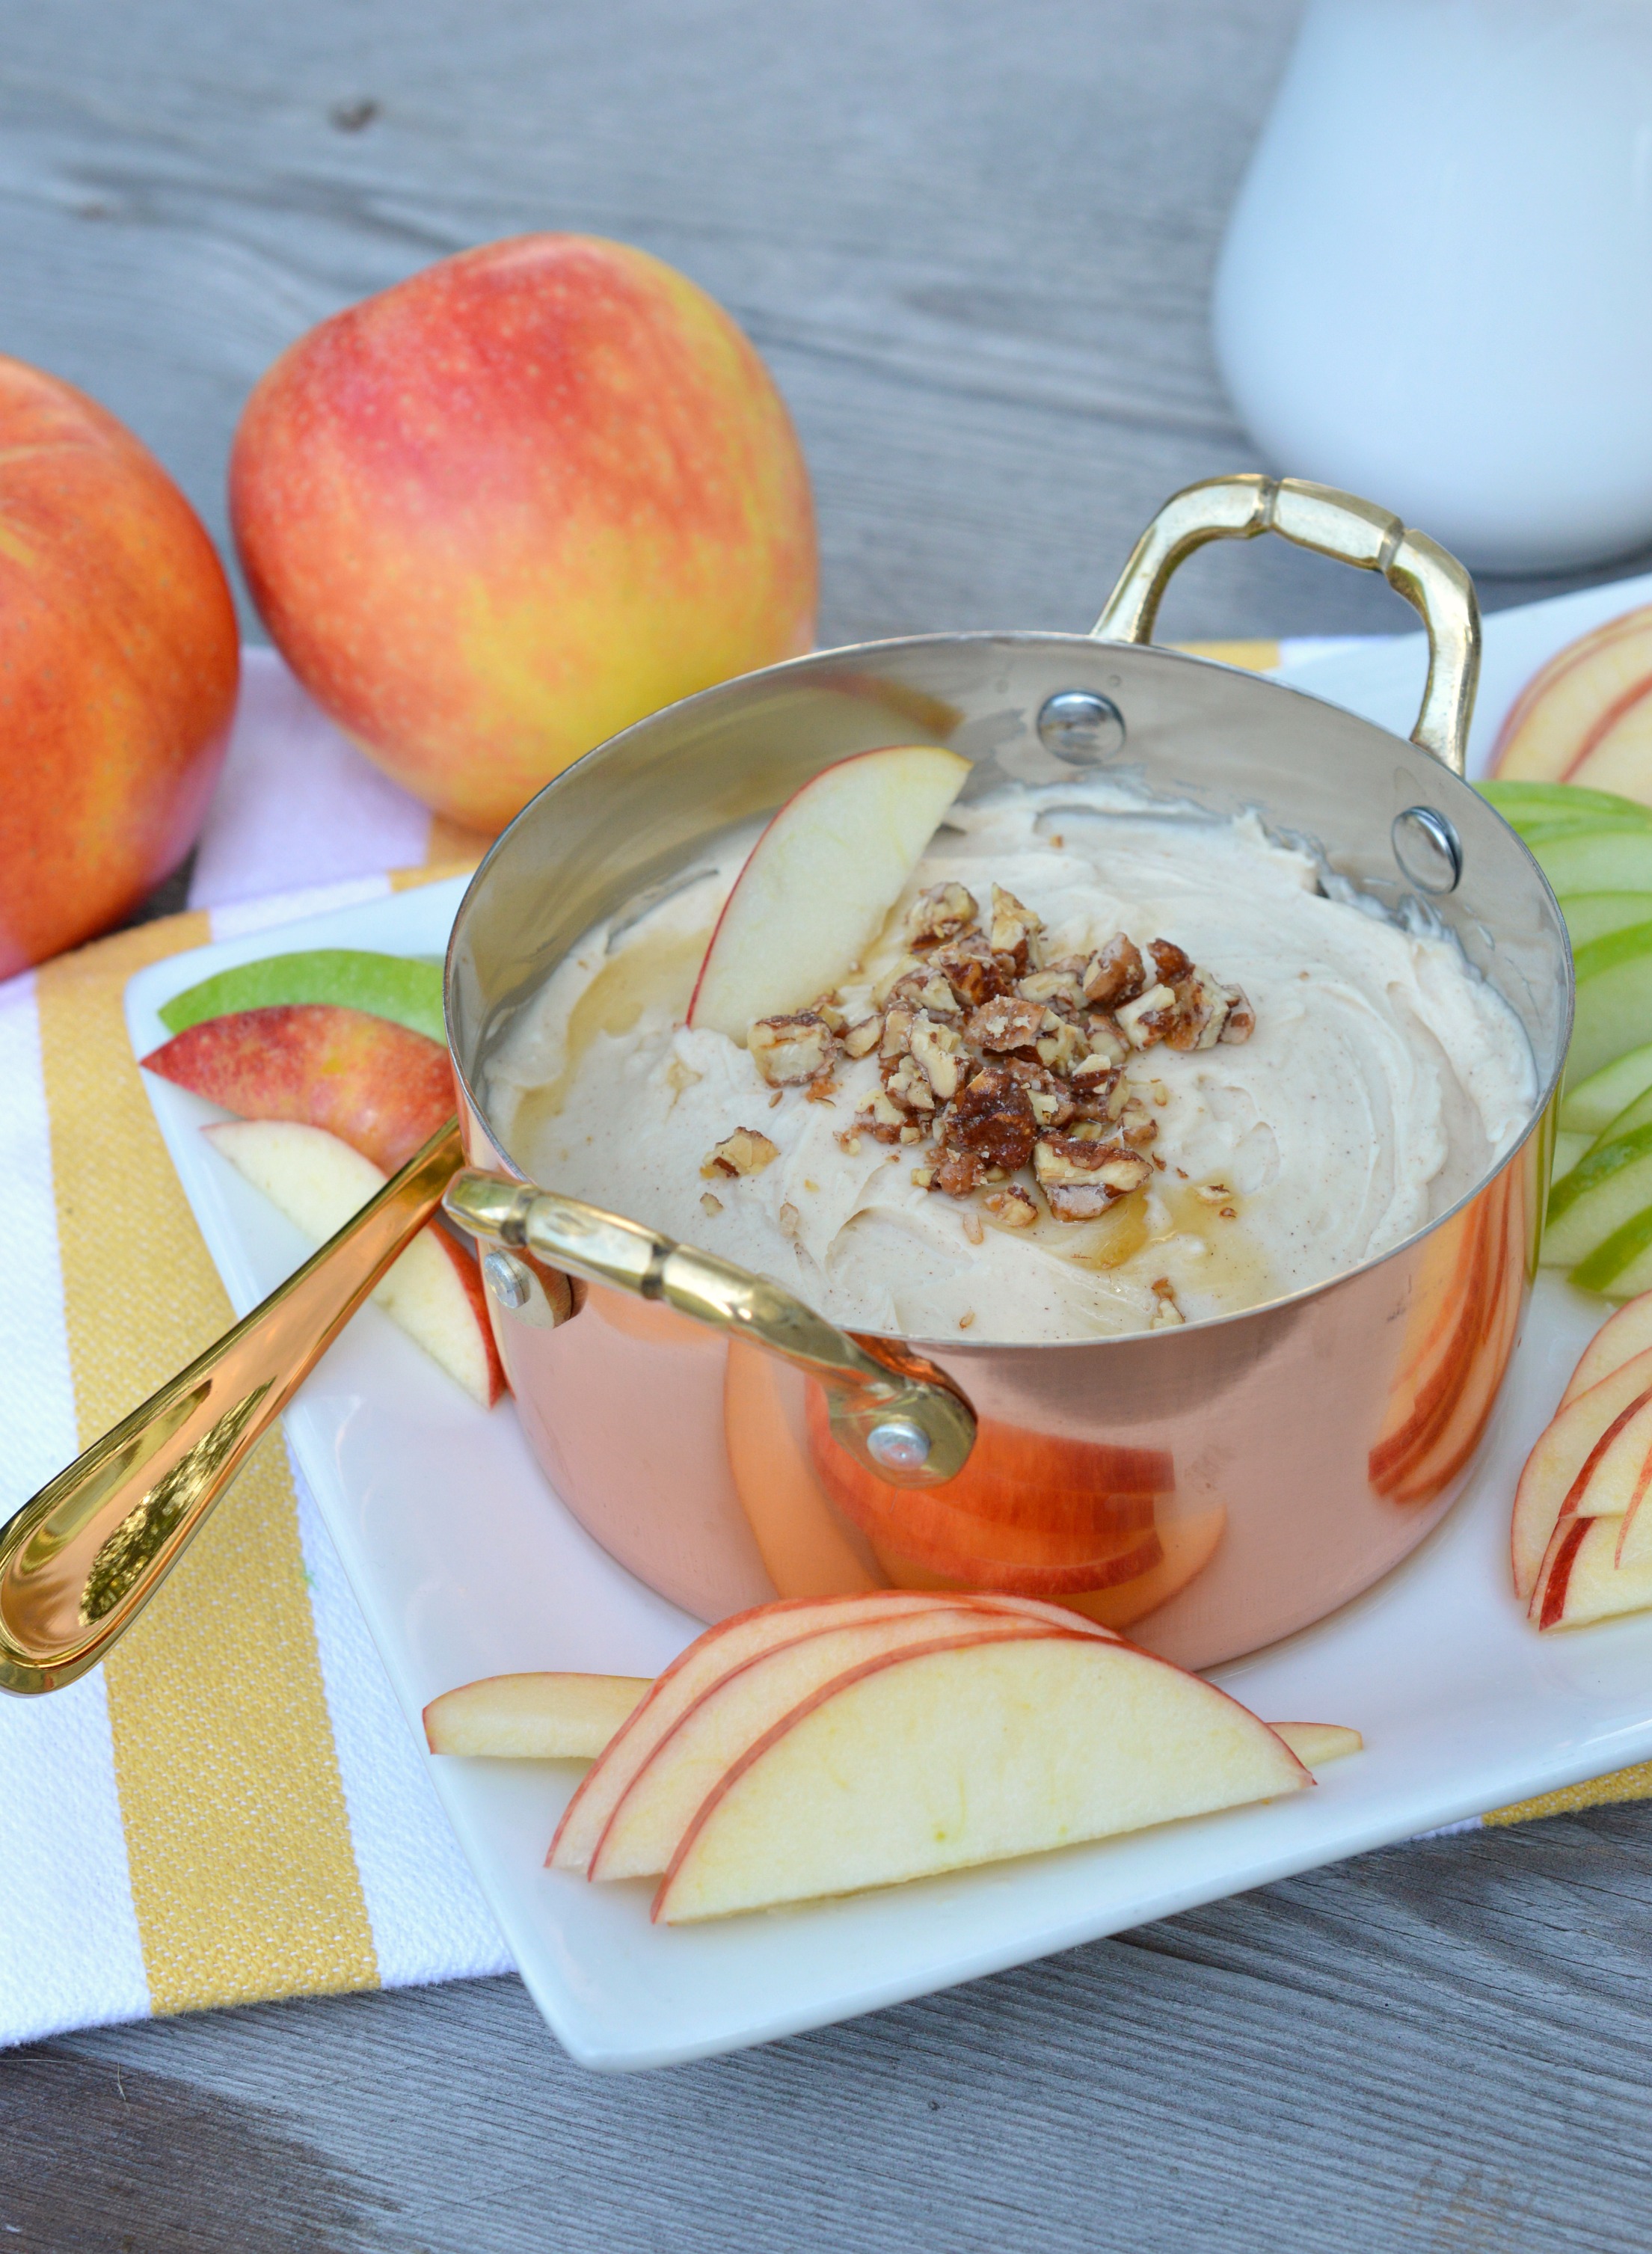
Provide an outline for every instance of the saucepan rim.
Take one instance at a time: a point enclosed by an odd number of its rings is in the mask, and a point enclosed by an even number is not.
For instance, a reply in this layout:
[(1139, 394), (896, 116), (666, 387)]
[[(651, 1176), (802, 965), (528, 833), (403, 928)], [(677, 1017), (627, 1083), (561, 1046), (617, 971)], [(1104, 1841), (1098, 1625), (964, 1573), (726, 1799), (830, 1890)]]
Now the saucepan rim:
[[(1329, 1278), (1234, 1311), (1170, 1328), (1046, 1341), (944, 1338), (856, 1326), (856, 1335), (900, 1343), (951, 1360), (1017, 1354), (1085, 1353), (1152, 1344), (1165, 1352), (1192, 1338), (1303, 1309), (1411, 1252), (1467, 1209), (1521, 1159), (1533, 1137), (1544, 1130), (1562, 1082), (1575, 1010), (1575, 977), (1564, 920), (1550, 885), (1528, 845), (1472, 785), (1441, 761), (1432, 779), (1447, 792), (1468, 792), (1481, 812), (1494, 816), (1523, 855), (1561, 943), (1563, 1003), (1555, 1063), (1540, 1086), (1523, 1130), (1489, 1168), (1451, 1205), (1402, 1240)], [(500, 834), (472, 875), (455, 915), (444, 966), (444, 1008), (451, 1063), (462, 1096), (502, 1156), (505, 1151), (453, 1037), (455, 966), (469, 914), (522, 827), (551, 794), (620, 744), (665, 719), (739, 701), (769, 684), (848, 659), (940, 647), (1069, 648), (1094, 654), (1109, 644), (1092, 635), (1039, 629), (976, 629), (881, 638), (817, 649), (710, 686), (626, 725), (552, 777)], [(1209, 669), (1336, 714), (1342, 723), (1352, 718), (1408, 752), (1419, 748), (1377, 724), (1289, 682), (1270, 680), (1211, 656), (1158, 643), (1118, 644), (1132, 659)]]

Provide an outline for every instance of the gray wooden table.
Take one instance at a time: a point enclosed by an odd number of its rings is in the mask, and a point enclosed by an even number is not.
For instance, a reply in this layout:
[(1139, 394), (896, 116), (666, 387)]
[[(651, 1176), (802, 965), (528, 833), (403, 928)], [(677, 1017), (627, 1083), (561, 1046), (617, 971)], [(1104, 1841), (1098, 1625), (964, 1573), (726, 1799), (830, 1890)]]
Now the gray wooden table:
[[(455, 248), (528, 228), (572, 227), (634, 239), (678, 263), (732, 306), (766, 354), (795, 411), (817, 482), (825, 556), (824, 638), (962, 626), (1087, 626), (1141, 522), (1181, 482), (1254, 462), (1215, 381), (1204, 312), (1220, 227), (1292, 33), (1298, 0), (8, 0), (0, 44), (0, 346), (84, 383), (156, 445), (221, 538), (223, 462), (241, 399), (275, 352), (320, 315)], [(482, 2254), (676, 2250), (1114, 2250), (1155, 2254), (1643, 2250), (1652, 2240), (1652, 1810), (1628, 1810), (1394, 1850), (886, 2014), (728, 2061), (619, 2081), (570, 2068), (513, 1980), (246, 2010), (66, 2038), (0, 2057), (0, 2244), (24, 2254)], [(1172, 636), (1379, 630), (1407, 620), (1380, 584), (1269, 544), (1208, 551), (1179, 581), (1164, 627)], [(1544, 590), (1488, 584), (1491, 606)]]

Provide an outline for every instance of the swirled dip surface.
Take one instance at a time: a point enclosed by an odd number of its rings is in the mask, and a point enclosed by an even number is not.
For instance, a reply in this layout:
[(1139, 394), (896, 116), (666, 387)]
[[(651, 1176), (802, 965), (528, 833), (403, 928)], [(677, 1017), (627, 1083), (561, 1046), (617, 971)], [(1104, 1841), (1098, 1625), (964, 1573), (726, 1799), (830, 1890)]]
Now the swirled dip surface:
[[(588, 1199), (771, 1276), (843, 1324), (919, 1337), (1043, 1342), (1145, 1329), (1172, 1305), (1186, 1321), (1228, 1312), (1324, 1280), (1394, 1246), (1466, 1193), (1513, 1143), (1536, 1100), (1534, 1061), (1515, 1015), (1447, 939), (1418, 935), (1321, 891), (1312, 858), (1270, 839), (1259, 820), (1139, 810), (1113, 786), (1009, 790), (953, 809), (864, 965), (839, 988), (846, 1018), (864, 1018), (904, 956), (904, 912), (919, 890), (956, 879), (985, 905), (996, 881), (1044, 919), (1046, 957), (1088, 955), (1122, 930), (1140, 947), (1162, 935), (1249, 998), (1256, 1022), (1249, 1040), (1183, 1052), (1155, 1045), (1124, 1066), (1157, 1126), (1152, 1181), (1098, 1219), (1062, 1222), (1043, 1208), (1032, 1227), (1004, 1227), (975, 1198), (958, 1200), (921, 1185), (933, 1146), (887, 1145), (851, 1127), (879, 1088), (876, 1055), (837, 1060), (830, 1103), (797, 1087), (772, 1090), (746, 1047), (682, 1023), (698, 961), (752, 837), (731, 839), (718, 863), (658, 903), (592, 930), (523, 1012), (490, 1068), (486, 1102), (514, 1158), (540, 1183)], [(770, 1138), (774, 1159), (743, 1179), (703, 1178), (707, 1156), (738, 1128)]]

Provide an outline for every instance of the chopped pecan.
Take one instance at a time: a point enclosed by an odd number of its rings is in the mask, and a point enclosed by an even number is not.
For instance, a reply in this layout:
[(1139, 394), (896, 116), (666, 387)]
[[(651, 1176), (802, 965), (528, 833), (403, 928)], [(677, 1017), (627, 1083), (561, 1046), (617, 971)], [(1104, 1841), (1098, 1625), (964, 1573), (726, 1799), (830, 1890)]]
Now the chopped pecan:
[(1117, 1013), (1118, 1025), (1133, 1048), (1144, 1049), (1166, 1038), (1178, 1023), (1178, 1004), (1172, 989), (1158, 983), (1147, 989), (1139, 998), (1121, 1008)]
[(1240, 1044), (1249, 1040), (1255, 1028), (1256, 1020), (1254, 1008), (1242, 990), (1233, 985), (1222, 990), (1228, 1004), (1226, 1014), (1219, 1037), (1222, 1043)]
[(927, 1010), (933, 1015), (958, 1016), (961, 1007), (957, 998), (943, 975), (935, 970), (925, 970), (905, 975), (890, 991), (887, 1006)]
[(857, 1115), (853, 1128), (868, 1131), (879, 1142), (892, 1144), (900, 1140), (902, 1129), (907, 1124), (907, 1115), (880, 1088), (873, 1094), (865, 1110)]
[(846, 1022), (838, 994), (833, 990), (820, 997), (812, 1006), (815, 1013), (822, 1018), (836, 1036), (841, 1036), (845, 1029)]
[(1109, 1064), (1118, 1065), (1130, 1054), (1129, 1043), (1116, 1018), (1102, 1012), (1091, 1012), (1086, 1018), (1086, 1027), (1092, 1055), (1102, 1057)]
[(833, 1104), (837, 1090), (836, 1082), (829, 1070), (807, 1084), (804, 1101), (813, 1103)]
[(1155, 1305), (1150, 1325), (1151, 1328), (1181, 1326), (1186, 1320), (1177, 1300), (1173, 1285), (1168, 1278), (1161, 1278), (1154, 1280), (1151, 1287), (1155, 1298)]
[(1069, 970), (1052, 967), (1030, 974), (1018, 982), (1017, 991), (1026, 1000), (1077, 1010), (1083, 999), (1080, 978)]
[(936, 1096), (927, 1076), (916, 1060), (909, 1055), (892, 1060), (885, 1060), (880, 1065), (885, 1090), (889, 1098), (907, 1115), (933, 1113), (936, 1105)]
[(892, 1004), (885, 1012), (879, 1051), (880, 1059), (887, 1060), (906, 1055), (909, 1046), (911, 1028), (918, 1012), (906, 1004)]
[(1013, 959), (998, 957), (981, 941), (974, 941), (942, 948), (930, 959), (934, 969), (945, 976), (948, 983), (968, 1007), (976, 1007), (990, 998), (1012, 991), (1017, 973)]
[(983, 1200), (984, 1207), (1004, 1226), (1015, 1230), (1032, 1226), (1037, 1218), (1037, 1206), (1030, 1194), (1022, 1186), (1012, 1185), (1005, 1188), (987, 1193)]
[(1151, 1178), (1152, 1164), (1120, 1140), (1048, 1133), (1039, 1138), (1033, 1154), (1034, 1172), (1054, 1216), (1062, 1220), (1094, 1218)]
[(848, 1027), (843, 1036), (843, 1046), (845, 1054), (853, 1059), (864, 1057), (879, 1046), (883, 1036), (883, 1019), (879, 1014), (859, 1020)]
[(1069, 1074), (1078, 1063), (1087, 1058), (1088, 1053), (1087, 1039), (1071, 1022), (1049, 1014), (1044, 1030), (1034, 1044), (1040, 1060), (1051, 1070), (1060, 1074)]
[(991, 916), (988, 934), (989, 944), (995, 954), (1011, 956), (1018, 976), (1040, 967), (1040, 945), (1043, 928), (1040, 920), (1012, 894), (995, 883), (991, 891)]
[(1043, 1004), (1001, 994), (971, 1012), (964, 1028), (968, 1039), (982, 1050), (999, 1052), (1031, 1047), (1044, 1030), (1050, 1015)]
[(758, 1019), (748, 1029), (748, 1049), (764, 1080), (774, 1088), (806, 1083), (830, 1069), (835, 1046), (833, 1032), (822, 1018), (813, 1011)]
[(1000, 1067), (987, 1067), (967, 1081), (949, 1106), (942, 1138), (949, 1148), (973, 1151), (986, 1163), (1012, 1172), (1028, 1162), (1038, 1130), (1027, 1089), (1013, 1073)]
[(945, 1102), (956, 1095), (962, 1075), (969, 1070), (972, 1060), (964, 1050), (962, 1037), (954, 1027), (934, 1021), (927, 1012), (920, 1012), (914, 1020), (910, 1033), (910, 1056), (923, 1070), (935, 1097)]
[(1092, 957), (1082, 976), (1082, 990), (1086, 999), (1095, 1007), (1110, 1012), (1140, 997), (1147, 983), (1142, 955), (1127, 935), (1119, 932)]
[(1138, 1096), (1130, 1096), (1117, 1115), (1118, 1130), (1126, 1142), (1138, 1149), (1144, 1148), (1156, 1138), (1158, 1125), (1148, 1108)]
[(767, 1166), (779, 1154), (777, 1145), (763, 1133), (746, 1128), (738, 1128), (714, 1148), (700, 1168), (701, 1178), (714, 1179), (720, 1175), (733, 1178), (753, 1175)]
[(1152, 961), (1159, 982), (1173, 986), (1194, 973), (1194, 965), (1192, 958), (1180, 947), (1161, 937), (1149, 942), (1147, 952)]
[(930, 1186), (955, 1198), (964, 1198), (970, 1195), (982, 1180), (984, 1170), (982, 1159), (975, 1151), (944, 1148), (933, 1171)]
[(930, 888), (918, 896), (907, 912), (906, 932), (908, 945), (915, 950), (924, 950), (951, 939), (974, 925), (979, 914), (977, 902), (962, 885), (950, 880)]

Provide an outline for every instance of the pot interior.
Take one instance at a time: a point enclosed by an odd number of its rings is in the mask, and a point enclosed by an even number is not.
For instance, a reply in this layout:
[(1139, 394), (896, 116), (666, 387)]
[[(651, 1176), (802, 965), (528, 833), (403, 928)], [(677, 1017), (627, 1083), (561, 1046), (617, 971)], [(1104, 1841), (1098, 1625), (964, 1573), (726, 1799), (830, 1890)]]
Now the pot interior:
[[(1490, 806), (1426, 752), (1352, 714), (1259, 677), (1170, 650), (1054, 634), (925, 637), (823, 653), (719, 686), (648, 718), (600, 746), (541, 791), (500, 838), (475, 878), (457, 918), (447, 964), (447, 1018), (453, 1054), (472, 1103), (504, 1155), (517, 1163), (486, 1111), (486, 1066), (521, 1006), (591, 925), (682, 872), (726, 830), (772, 811), (815, 773), (853, 752), (913, 741), (941, 744), (974, 763), (966, 800), (1013, 781), (1046, 785), (1101, 770), (1145, 792), (1225, 816), (1256, 808), (1275, 830), (1309, 843), (1322, 854), (1328, 884), (1348, 883), (1390, 914), (1443, 924), (1520, 1018), (1536, 1060), (1536, 1121), (1557, 1084), (1571, 1027), (1571, 959), (1560, 913), (1533, 858)], [(1448, 893), (1419, 892), (1396, 859), (1396, 818), (1418, 808), (1448, 822), (1460, 858), (1460, 878)], [(1064, 751), (1040, 738), (1039, 719), (1051, 696), (1074, 690), (1100, 694), (1119, 715), (1111, 749)]]

